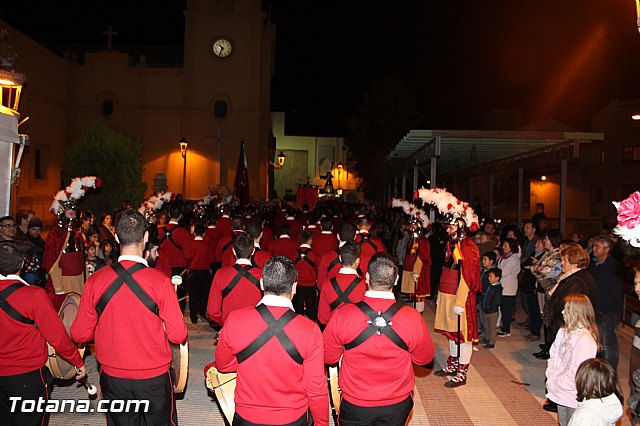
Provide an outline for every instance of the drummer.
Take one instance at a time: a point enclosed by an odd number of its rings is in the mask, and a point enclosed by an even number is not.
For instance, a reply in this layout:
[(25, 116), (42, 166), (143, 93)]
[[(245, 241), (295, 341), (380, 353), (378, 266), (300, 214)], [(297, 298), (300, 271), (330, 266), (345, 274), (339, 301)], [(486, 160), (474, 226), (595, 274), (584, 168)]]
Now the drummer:
[(0, 424), (31, 425), (48, 424), (47, 413), (10, 411), (12, 403), (9, 398), (20, 397), (24, 400), (48, 400), (52, 376), (45, 366), (48, 356), (47, 341), (53, 346), (58, 354), (74, 365), (77, 369), (76, 379), (80, 379), (86, 375), (84, 364), (75, 345), (70, 339), (60, 318), (53, 308), (44, 290), (36, 286), (30, 286), (18, 276), (24, 259), (24, 254), (18, 246), (9, 242), (0, 242), (0, 300), (6, 299), (5, 303), (0, 303), (0, 380)]
[[(297, 273), (294, 263), (288, 257), (274, 256), (266, 262), (261, 280), (265, 295), (257, 306), (237, 310), (230, 314), (221, 332), (215, 355), (215, 366), (221, 373), (238, 371), (233, 425), (250, 425), (263, 424), (267, 421), (274, 425), (312, 425), (310, 415), (317, 426), (328, 426), (328, 392), (324, 370), (322, 337), (318, 326), (310, 320), (294, 313), (291, 300), (295, 292)], [(260, 337), (271, 331), (277, 334), (260, 345)]]
[(433, 359), (435, 347), (422, 316), (414, 309), (396, 302), (393, 293), (393, 288), (398, 279), (398, 270), (392, 258), (387, 253), (377, 253), (371, 258), (366, 275), (368, 290), (365, 294), (363, 302), (345, 305), (333, 313), (323, 334), (325, 349), (325, 364), (335, 364), (342, 358), (339, 380), (342, 396), (339, 419), (349, 425), (383, 424), (388, 425), (404, 425), (413, 406), (412, 393), (415, 382), (412, 364), (425, 365)]
[[(172, 425), (177, 424), (177, 415), (169, 368), (172, 356), (168, 341), (176, 344), (183, 343), (187, 337), (187, 329), (172, 285), (168, 276), (149, 266), (142, 257), (148, 235), (145, 218), (137, 211), (127, 210), (122, 212), (116, 228), (116, 238), (121, 246), (121, 254), (117, 263), (94, 273), (87, 281), (77, 316), (71, 328), (71, 336), (77, 342), (95, 341), (96, 357), (102, 368), (100, 384), (104, 398), (114, 400), (150, 400), (149, 409), (147, 413), (107, 413), (108, 424), (155, 424)], [(105, 296), (112, 286), (120, 282), (119, 276), (127, 277), (129, 282), (125, 283), (109, 298)]]

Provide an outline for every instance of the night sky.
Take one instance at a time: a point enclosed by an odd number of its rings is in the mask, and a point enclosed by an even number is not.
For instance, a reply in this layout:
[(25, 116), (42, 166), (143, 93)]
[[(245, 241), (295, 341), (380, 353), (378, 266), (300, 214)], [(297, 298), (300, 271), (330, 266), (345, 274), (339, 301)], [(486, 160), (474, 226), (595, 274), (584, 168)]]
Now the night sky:
[[(315, 1), (273, 0), (270, 6), (272, 20), (277, 26), (276, 65), (272, 88), (272, 110), (288, 111), (288, 131), (297, 134), (344, 134), (344, 122), (363, 101), (363, 93), (369, 81), (390, 72), (398, 73), (415, 96), (418, 109), (424, 118), (423, 127), (434, 129), (480, 129), (482, 113), (497, 109), (522, 111), (525, 122), (554, 118), (582, 130), (589, 130), (591, 116), (614, 99), (626, 100), (640, 98), (640, 35), (636, 27), (635, 5), (633, 0), (477, 0), (470, 1), (435, 0), (333, 0)], [(110, 24), (118, 33), (113, 45), (181, 46), (183, 41), (185, 1), (81, 1), (39, 2), (24, 0), (4, 3), (0, 6), (0, 18), (42, 43), (72, 43), (106, 45), (106, 37), (100, 33)]]

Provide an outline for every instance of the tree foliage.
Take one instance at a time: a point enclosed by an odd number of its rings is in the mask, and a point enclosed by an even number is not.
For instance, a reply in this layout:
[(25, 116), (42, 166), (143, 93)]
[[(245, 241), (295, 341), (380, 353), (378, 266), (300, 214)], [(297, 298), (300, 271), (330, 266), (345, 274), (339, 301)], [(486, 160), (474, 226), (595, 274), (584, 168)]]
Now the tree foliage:
[(368, 197), (375, 195), (375, 191), (383, 187), (385, 180), (386, 156), (409, 130), (421, 125), (422, 117), (415, 107), (415, 100), (413, 94), (406, 88), (399, 75), (395, 73), (390, 73), (370, 82), (368, 91), (365, 93), (363, 105), (357, 109), (356, 114), (348, 119), (346, 125), (349, 133), (347, 144), (357, 163), (356, 167), (358, 174), (364, 181), (365, 192)]
[(134, 140), (127, 136), (112, 129), (103, 120), (97, 120), (89, 124), (84, 132), (67, 152), (64, 174), (66, 180), (81, 176), (96, 176), (101, 179), (102, 185), (101, 189), (88, 191), (84, 198), (79, 202), (82, 208), (91, 210), (97, 214), (112, 211), (120, 207), (123, 200), (131, 200), (134, 206), (140, 205), (143, 199), (147, 184), (142, 181), (143, 165), (141, 154), (143, 146), (140, 140)]

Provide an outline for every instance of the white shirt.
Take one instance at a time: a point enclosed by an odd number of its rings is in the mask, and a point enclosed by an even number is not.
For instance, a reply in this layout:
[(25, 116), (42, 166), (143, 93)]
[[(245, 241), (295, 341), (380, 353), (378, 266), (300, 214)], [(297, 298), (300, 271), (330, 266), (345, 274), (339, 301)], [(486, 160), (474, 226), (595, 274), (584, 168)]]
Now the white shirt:
[(339, 274), (343, 274), (358, 275), (358, 273), (356, 269), (343, 267), (339, 269)]
[(309, 248), (310, 250), (311, 246), (308, 244), (302, 244), (298, 247), (303, 248)]
[(199, 236), (195, 236), (194, 239), (194, 241), (202, 241), (203, 239), (203, 237)]
[(383, 291), (369, 290), (365, 292), (365, 297), (375, 298), (382, 299), (395, 300), (395, 297), (392, 291)]
[(146, 260), (141, 257), (134, 255), (120, 255), (118, 259), (118, 262), (124, 261), (129, 260), (127, 261), (132, 261), (137, 263), (141, 263), (148, 267), (148, 264)]
[(235, 264), (242, 265), (250, 265), (252, 264), (250, 260), (249, 259), (245, 259), (241, 258), (236, 260)]
[(0, 280), (16, 280), (21, 282), (26, 285), (30, 285), (28, 283), (23, 280), (20, 276), (14, 274), (10, 274), (6, 276), (0, 275)]
[(270, 294), (268, 294), (263, 296), (263, 297), (260, 301), (256, 306), (263, 304), (267, 306), (282, 307), (288, 308), (294, 310), (291, 300), (286, 297)]

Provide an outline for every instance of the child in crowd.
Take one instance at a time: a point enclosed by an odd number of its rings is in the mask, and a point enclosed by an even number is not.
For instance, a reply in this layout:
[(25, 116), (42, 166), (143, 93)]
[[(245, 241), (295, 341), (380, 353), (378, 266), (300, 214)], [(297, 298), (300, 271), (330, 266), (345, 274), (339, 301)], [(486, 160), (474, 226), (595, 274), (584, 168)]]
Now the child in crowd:
[(486, 339), (486, 330), (484, 326), (484, 321), (483, 300), (490, 285), (489, 278), (489, 271), (494, 267), (497, 260), (496, 255), (492, 250), (483, 254), (481, 260), (482, 268), (481, 272), (482, 288), (482, 293), (477, 296), (478, 324), (478, 334), (481, 341)]
[(113, 263), (117, 262), (117, 254), (113, 243), (109, 240), (107, 240), (107, 241), (103, 243), (102, 252), (103, 250), (104, 261), (107, 266), (111, 266)]
[(578, 406), (570, 420), (569, 426), (612, 426), (622, 417), (623, 413), (622, 401), (623, 397), (617, 381), (615, 372), (609, 363), (605, 360), (593, 358), (583, 361), (576, 373), (576, 383)]
[(498, 268), (491, 268), (487, 274), (490, 285), (484, 293), (484, 296), (482, 300), (482, 311), (484, 312), (483, 319), (486, 338), (484, 348), (487, 349), (493, 349), (495, 346), (497, 324), (498, 310), (501, 303), (502, 295), (502, 286), (500, 281), (502, 276), (502, 271)]
[(86, 274), (87, 278), (93, 274), (96, 271), (105, 266), (105, 262), (101, 258), (97, 257), (97, 248), (95, 244), (90, 244), (86, 250), (86, 261), (85, 259)]
[(566, 297), (563, 313), (565, 324), (558, 332), (556, 338), (551, 346), (546, 375), (547, 398), (557, 404), (558, 419), (561, 426), (566, 426), (578, 405), (576, 382), (576, 373), (581, 363), (587, 359), (595, 357), (598, 349), (598, 329), (596, 324), (594, 311), (591, 303), (587, 296), (582, 294), (574, 294)]

